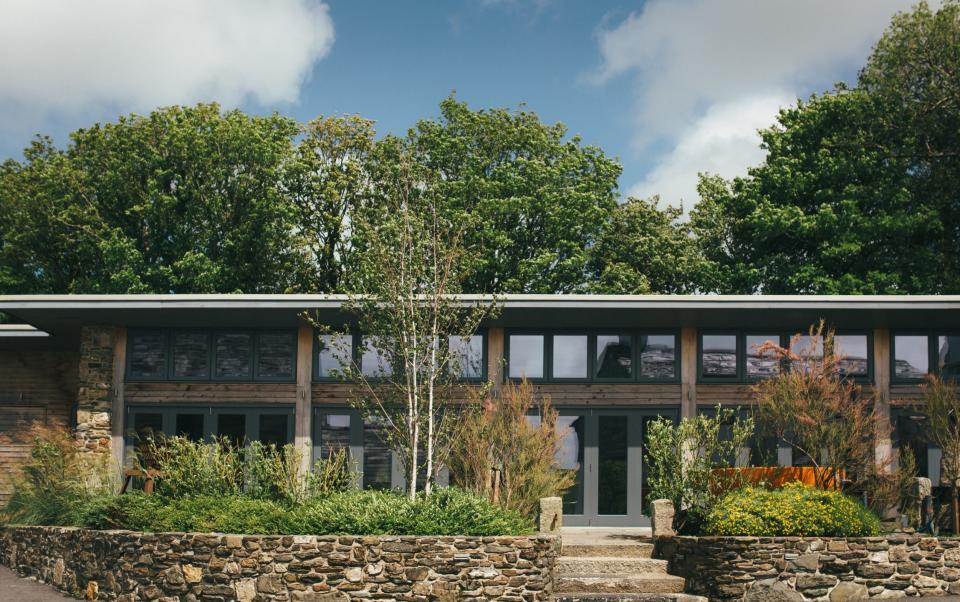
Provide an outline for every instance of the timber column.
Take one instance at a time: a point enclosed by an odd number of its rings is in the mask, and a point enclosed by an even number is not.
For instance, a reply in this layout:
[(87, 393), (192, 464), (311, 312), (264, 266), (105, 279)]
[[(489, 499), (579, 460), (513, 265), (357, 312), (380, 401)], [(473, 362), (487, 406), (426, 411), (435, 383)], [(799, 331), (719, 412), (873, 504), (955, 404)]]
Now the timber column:
[(680, 370), (681, 384), (681, 393), (680, 412), (681, 418), (693, 419), (696, 415), (697, 407), (696, 391), (697, 373), (697, 330), (693, 327), (682, 327), (681, 332), (680, 350), (681, 354)]
[[(116, 396), (118, 392), (114, 385), (115, 373), (114, 368), (117, 333), (114, 327), (97, 325), (81, 326), (75, 436), (82, 449), (94, 453), (107, 453), (111, 451), (113, 437), (118, 434), (122, 439), (122, 416), (114, 416)], [(119, 453), (123, 454), (121, 442)]]
[(314, 330), (311, 324), (301, 323), (298, 328), (296, 380), (297, 384), (295, 414), (295, 447), (302, 453), (301, 462), (301, 474), (306, 475), (312, 467), (312, 437), (311, 431), (313, 350)]
[(873, 333), (873, 340), (875, 403), (875, 411), (877, 416), (876, 431), (876, 461), (879, 468), (888, 471), (892, 469), (891, 463), (893, 458), (890, 396), (891, 398), (890, 385), (891, 377), (890, 334), (888, 328), (876, 328)]
[(490, 327), (487, 332), (487, 352), (488, 358), (487, 375), (492, 387), (492, 392), (496, 395), (500, 393), (504, 380), (503, 376), (504, 364), (505, 335), (503, 327)]

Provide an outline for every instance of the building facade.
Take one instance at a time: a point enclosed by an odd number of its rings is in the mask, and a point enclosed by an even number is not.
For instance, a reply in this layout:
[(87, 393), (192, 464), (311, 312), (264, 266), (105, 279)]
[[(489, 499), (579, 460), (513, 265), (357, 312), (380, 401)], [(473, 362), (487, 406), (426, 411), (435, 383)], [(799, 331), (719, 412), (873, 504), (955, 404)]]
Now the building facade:
[[(467, 382), (492, 381), (494, 391), (507, 380), (526, 378), (558, 408), (566, 438), (559, 462), (578, 474), (577, 485), (565, 496), (565, 523), (588, 526), (642, 525), (646, 478), (643, 446), (648, 423), (662, 416), (675, 420), (723, 406), (747, 408), (752, 404), (752, 384), (779, 371), (779, 364), (756, 350), (768, 340), (784, 345), (822, 319), (835, 332), (845, 374), (861, 383), (893, 435), (877, 439), (878, 457), (901, 445), (913, 448), (923, 474), (939, 481), (939, 454), (923, 440), (924, 420), (915, 406), (927, 373), (953, 378), (960, 372), (960, 297), (726, 296), (641, 296), (513, 295), (499, 298), (500, 312), (472, 337), (451, 340), (464, 359), (461, 377)], [(363, 370), (382, 370), (381, 360), (359, 331), (334, 349), (303, 317), (306, 312), (337, 329), (347, 324), (341, 297), (312, 295), (128, 295), (124, 296), (0, 296), (0, 310), (24, 324), (0, 326), (0, 498), (9, 494), (9, 478), (29, 449), (23, 435), (31, 422), (72, 428), (87, 451), (112, 454), (119, 466), (128, 458), (138, 434), (149, 430), (199, 439), (214, 436), (305, 446), (317, 459), (344, 447), (361, 473), (359, 487), (403, 487), (398, 462), (380, 441), (377, 424), (365, 423), (349, 403), (352, 384), (333, 378), (342, 361), (357, 362)], [(793, 450), (783, 444), (758, 437), (742, 460), (760, 464), (794, 464)]]

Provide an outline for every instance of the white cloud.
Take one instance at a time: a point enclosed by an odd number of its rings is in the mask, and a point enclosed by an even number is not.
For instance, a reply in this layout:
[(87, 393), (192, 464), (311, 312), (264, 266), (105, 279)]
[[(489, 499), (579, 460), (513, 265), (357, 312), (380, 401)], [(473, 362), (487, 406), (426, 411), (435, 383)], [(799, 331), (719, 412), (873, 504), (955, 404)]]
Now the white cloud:
[(649, 152), (653, 145), (673, 149), (658, 159), (641, 183), (627, 187), (637, 193), (660, 192), (663, 201), (674, 204), (683, 198), (688, 209), (696, 199), (695, 186), (697, 171), (715, 171), (727, 177), (743, 174), (747, 166), (763, 159), (755, 129), (770, 125), (778, 107), (827, 88), (863, 64), (870, 50), (897, 11), (909, 9), (915, 0), (808, 0), (800, 3), (793, 0), (649, 0), (639, 12), (632, 13), (619, 23), (599, 31), (598, 41), (603, 63), (585, 78), (598, 85), (628, 73), (636, 76), (633, 146), (636, 153)]
[(215, 100), (232, 107), (248, 100), (263, 104), (297, 101), (300, 89), (315, 63), (328, 53), (334, 40), (334, 27), (325, 3), (308, 0), (286, 0), (271, 2), (256, 0), (8, 0), (0, 4), (0, 107), (9, 119), (24, 115), (55, 118), (110, 108), (145, 111), (160, 105)]
[(671, 151), (661, 158), (642, 180), (628, 189), (628, 195), (640, 198), (648, 198), (659, 193), (662, 202), (674, 205), (682, 204), (687, 211), (697, 202), (696, 188), (699, 172), (719, 173), (728, 176), (743, 174), (747, 166), (759, 163), (764, 157), (756, 131), (772, 124), (780, 107), (791, 103), (794, 99), (789, 93), (772, 91), (716, 104), (709, 107), (704, 115), (679, 134)]

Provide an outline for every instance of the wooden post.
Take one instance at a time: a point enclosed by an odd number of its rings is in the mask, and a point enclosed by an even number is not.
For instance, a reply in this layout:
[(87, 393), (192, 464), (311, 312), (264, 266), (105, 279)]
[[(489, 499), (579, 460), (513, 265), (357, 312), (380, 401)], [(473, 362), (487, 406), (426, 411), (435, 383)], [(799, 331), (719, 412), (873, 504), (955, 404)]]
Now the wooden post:
[(680, 349), (681, 353), (680, 371), (681, 383), (681, 418), (693, 419), (696, 415), (697, 405), (696, 395), (698, 342), (696, 328), (690, 327), (683, 327), (681, 331)]
[(491, 382), (493, 391), (498, 394), (501, 389), (504, 379), (504, 363), (505, 336), (503, 327), (492, 327), (487, 330), (488, 380)]
[(311, 394), (312, 378), (314, 331), (312, 325), (304, 323), (298, 327), (297, 360), (297, 384), (295, 418), (295, 447), (302, 453), (301, 466), (301, 474), (306, 475), (312, 467), (312, 447), (311, 424), (312, 402)]
[(127, 328), (122, 326), (115, 328), (113, 338), (113, 364), (111, 422), (111, 454), (118, 474), (122, 483), (124, 468), (124, 446), (125, 410), (124, 385), (127, 339)]
[(890, 398), (891, 364), (890, 350), (891, 350), (889, 329), (885, 328), (875, 328), (873, 335), (873, 340), (875, 403), (875, 411), (877, 417), (875, 459), (878, 467), (883, 471), (891, 472), (893, 459)]

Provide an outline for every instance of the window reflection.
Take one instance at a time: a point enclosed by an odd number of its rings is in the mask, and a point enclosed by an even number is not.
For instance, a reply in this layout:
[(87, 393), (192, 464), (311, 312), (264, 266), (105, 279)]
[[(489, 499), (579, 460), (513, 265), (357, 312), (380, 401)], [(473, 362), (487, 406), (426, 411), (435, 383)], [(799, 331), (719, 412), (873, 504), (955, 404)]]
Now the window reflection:
[(923, 377), (929, 372), (929, 355), (928, 340), (926, 336), (908, 335), (894, 336), (894, 373), (897, 378), (910, 379), (918, 379)]
[(350, 366), (352, 359), (352, 341), (350, 336), (343, 336), (327, 334), (318, 337), (318, 377), (325, 378), (342, 377), (344, 373)]
[(733, 335), (703, 335), (701, 341), (702, 347), (701, 351), (702, 375), (706, 377), (737, 377), (736, 341), (737, 337)]
[(746, 353), (746, 373), (748, 377), (757, 378), (773, 377), (780, 373), (780, 362), (775, 352), (768, 350), (761, 353), (760, 348), (769, 344), (780, 345), (780, 339), (779, 335), (747, 335), (745, 339)]
[(791, 368), (795, 370), (807, 370), (805, 363), (821, 361), (823, 357), (823, 340), (822, 336), (816, 335), (799, 335), (791, 337), (790, 345), (790, 351), (806, 360), (793, 360)]
[(942, 378), (956, 379), (960, 374), (960, 336), (938, 336), (937, 354), (938, 368)]
[(553, 340), (553, 378), (586, 378), (588, 373), (588, 352), (587, 345), (588, 337), (584, 335), (554, 335)]
[(834, 335), (834, 353), (840, 357), (839, 366), (841, 374), (852, 376), (866, 376), (868, 372), (868, 337), (864, 335)]
[(456, 370), (459, 378), (470, 379), (483, 378), (483, 335), (474, 335), (469, 337), (459, 336), (450, 336), (449, 341), (451, 361), (450, 370), (452, 374)]
[(363, 351), (361, 359), (361, 370), (364, 376), (369, 378), (388, 377), (392, 374), (392, 369), (386, 353), (381, 350), (382, 344), (378, 341), (374, 341), (372, 337), (363, 337)]
[(674, 335), (648, 335), (639, 337), (640, 371), (640, 377), (644, 379), (657, 380), (663, 380), (675, 378), (676, 374), (676, 347)]
[(543, 378), (544, 358), (544, 337), (540, 335), (509, 335), (509, 377), (514, 378)]
[(597, 335), (596, 340), (596, 377), (607, 379), (628, 379), (632, 377), (632, 365), (633, 349), (631, 337), (627, 335)]

